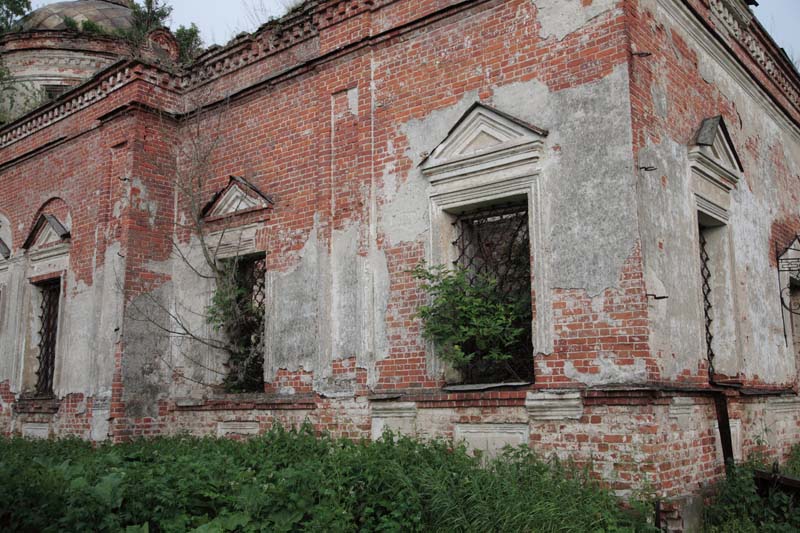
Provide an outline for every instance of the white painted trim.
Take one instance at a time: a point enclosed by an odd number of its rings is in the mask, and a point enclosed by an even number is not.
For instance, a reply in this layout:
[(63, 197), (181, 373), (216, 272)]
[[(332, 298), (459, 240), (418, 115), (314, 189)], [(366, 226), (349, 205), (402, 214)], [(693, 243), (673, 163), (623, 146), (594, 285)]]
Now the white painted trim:
[(691, 167), (699, 175), (715, 186), (726, 192), (729, 192), (734, 189), (741, 179), (742, 174), (733, 170), (723, 166), (717, 161), (711, 157), (699, 146), (695, 146), (690, 148), (688, 155)]
[(239, 184), (234, 184), (218, 199), (210, 213), (207, 216), (207, 218), (225, 216), (252, 209), (268, 207), (268, 203), (262, 198), (247, 194)]
[(729, 219), (729, 212), (723, 207), (695, 192), (696, 206), (697, 210), (706, 214), (718, 221), (722, 224), (727, 226), (727, 223)]
[[(478, 106), (457, 122), (457, 126), (422, 166), (422, 173), (430, 181), (429, 210), (431, 225), (428, 261), (432, 264), (449, 264), (454, 260), (452, 214), (460, 208), (472, 208), (506, 199), (525, 198), (528, 204), (529, 230), (532, 259), (533, 286), (537, 313), (532, 325), (534, 348), (537, 353), (550, 353), (553, 349), (552, 313), (545, 256), (546, 245), (540, 188), (541, 160), (544, 143), (541, 135), (488, 108)], [(475, 134), (490, 125), (498, 132), (495, 138), (507, 137), (496, 145), (464, 155), (463, 151)]]
[(57, 259), (61, 259), (69, 254), (69, 243), (63, 241), (63, 243), (45, 248), (41, 249), (32, 249), (29, 253), (29, 259), (32, 264), (36, 264), (48, 260)]

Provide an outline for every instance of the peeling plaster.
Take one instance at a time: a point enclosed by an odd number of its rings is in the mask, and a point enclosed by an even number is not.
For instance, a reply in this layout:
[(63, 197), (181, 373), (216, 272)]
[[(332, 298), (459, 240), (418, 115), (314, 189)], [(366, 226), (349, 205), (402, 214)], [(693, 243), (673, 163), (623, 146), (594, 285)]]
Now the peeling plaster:
[(560, 0), (556, 1), (548, 0), (533, 0), (532, 2), (537, 8), (537, 18), (541, 28), (539, 35), (544, 38), (555, 36), (558, 41), (562, 40), (568, 35), (582, 28), (593, 19), (614, 8), (618, 2), (614, 0), (596, 0), (590, 1), (587, 6), (585, 0)]
[(333, 376), (333, 361), (355, 358), (356, 368), (367, 369), (369, 386), (378, 383), (377, 362), (388, 356), (388, 342), (385, 325), (389, 294), (389, 276), (387, 260), (383, 252), (373, 247), (366, 257), (359, 253), (359, 227), (355, 224), (333, 232), (331, 242), (332, 254), (319, 244), (317, 228), (311, 232), (300, 254), (299, 262), (288, 272), (268, 272), (268, 280), (270, 308), (267, 319), (267, 355), (265, 365), (265, 380), (273, 381), (279, 370), (314, 372), (314, 390), (330, 396), (352, 395), (355, 391), (355, 374), (345, 379)]
[(646, 381), (647, 375), (646, 361), (641, 358), (634, 359), (634, 365), (618, 365), (614, 359), (616, 355), (612, 353), (600, 353), (594, 361), (594, 365), (599, 371), (595, 373), (585, 373), (576, 369), (572, 361), (566, 361), (564, 367), (564, 375), (571, 380), (590, 386), (607, 385)]

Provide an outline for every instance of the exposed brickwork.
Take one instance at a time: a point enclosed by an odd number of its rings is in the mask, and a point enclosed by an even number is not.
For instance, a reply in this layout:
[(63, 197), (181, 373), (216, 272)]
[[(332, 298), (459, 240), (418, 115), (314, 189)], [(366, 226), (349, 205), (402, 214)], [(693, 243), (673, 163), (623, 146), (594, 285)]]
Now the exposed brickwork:
[[(747, 129), (744, 118), (753, 113), (731, 90), (709, 81), (708, 58), (691, 35), (645, 1), (621, 0), (562, 36), (544, 35), (543, 0), (330, 0), (315, 2), (225, 48), (208, 51), (183, 77), (134, 61), (116, 66), (61, 100), (0, 131), (0, 211), (11, 221), (12, 249), (21, 287), (30, 282), (20, 249), (41, 212), (71, 221), (68, 264), (44, 275), (64, 275), (66, 304), (93, 292), (95, 307), (80, 320), (98, 323), (116, 305), (115, 319), (102, 322), (113, 347), (84, 359), (104, 372), (74, 388), (62, 383), (58, 398), (38, 406), (19, 398), (26, 385), (10, 374), (0, 384), (0, 431), (20, 433), (25, 423), (48, 423), (54, 433), (120, 441), (161, 434), (217, 434), (240, 438), (279, 422), (290, 427), (309, 422), (318, 430), (352, 438), (370, 438), (378, 419), (412, 428), (421, 437), (454, 436), (458, 425), (528, 426), (528, 442), (538, 451), (579, 461), (623, 494), (648, 486), (668, 500), (696, 493), (723, 473), (713, 394), (705, 354), (654, 348), (661, 325), (655, 301), (677, 295), (655, 293), (648, 277), (655, 262), (644, 227), (628, 242), (607, 286), (592, 294), (581, 284), (549, 287), (545, 295), (535, 293), (535, 323), (550, 321), (553, 350), (534, 356), (536, 383), (512, 389), (445, 392), (445, 376), (422, 337), (416, 313), (426, 296), (409, 271), (431, 254), (431, 228), (397, 239), (390, 213), (401, 200), (419, 218), (428, 210), (427, 184), (411, 199), (400, 196), (420, 175), (418, 164), (440, 139), (426, 139), (422, 148), (413, 130), (432, 116), (456, 120), (458, 108), (516, 90), (520, 109), (583, 91), (589, 107), (606, 80), (622, 76), (630, 91), (618, 108), (633, 144), (610, 138), (604, 151), (630, 154), (623, 170), (593, 166), (592, 172), (623, 172), (636, 176), (624, 186), (687, 190), (686, 150), (703, 119), (722, 115), (745, 168), (733, 196), (757, 196), (769, 221), (750, 234), (744, 263), (788, 243), (800, 227), (797, 210), (798, 164), (786, 136)], [(206, 201), (229, 184), (230, 175), (243, 177), (274, 199), (274, 205), (207, 221), (208, 232), (224, 232), (255, 223), (254, 248), (265, 252), (271, 282), (315, 264), (302, 289), (353, 280), (358, 303), (383, 322), (364, 326), (354, 316), (336, 317), (343, 329), (371, 329), (341, 350), (327, 330), (335, 301), (320, 298), (297, 312), (298, 330), (313, 339), (321, 364), (281, 363), (266, 379), (264, 394), (226, 395), (196, 379), (190, 365), (172, 360), (168, 333), (135, 314), (163, 318), (181, 281), (175, 246), (190, 246), (192, 235), (186, 224), (186, 200), (176, 192), (174, 178), (189, 166), (176, 152), (190, 150), (199, 133), (216, 147), (202, 168), (207, 178), (200, 196)], [(800, 420), (788, 396), (763, 396), (769, 390), (787, 393), (797, 382), (768, 367), (741, 375), (748, 396), (730, 389), (728, 399), (742, 455), (759, 448), (778, 457), (800, 440)], [(587, 176), (547, 175), (548, 165), (583, 155), (554, 129), (543, 154), (543, 191), (554, 197), (552, 182), (562, 182), (588, 198), (596, 191), (581, 188)], [(720, 33), (734, 60), (758, 79), (788, 121), (799, 119), (790, 94), (725, 33)], [(535, 409), (539, 397), (574, 392), (563, 419), (552, 420)], [(653, 146), (666, 146), (684, 166), (651, 170), (638, 168)], [(747, 274), (737, 278), (736, 298), (772, 296)], [(702, 0), (673, 0), (713, 29), (717, 23)], [(673, 210), (664, 233), (680, 234), (693, 206)], [(337, 277), (325, 268), (350, 253), (356, 256)], [(532, 250), (534, 262), (555, 270), (546, 247)], [(644, 214), (653, 199), (642, 196), (625, 210)], [(549, 197), (533, 219), (552, 225)], [(678, 505), (664, 510), (677, 531), (683, 518)], [(743, 340), (767, 335), (748, 323), (742, 326)], [(753, 212), (733, 209), (732, 224), (754, 218)], [(557, 110), (583, 120), (587, 109)], [(654, 244), (659, 253), (672, 254), (666, 239)], [(759, 353), (747, 354), (742, 361), (756, 368)], [(301, 322), (301, 312), (315, 313), (316, 323)], [(18, 326), (30, 348), (34, 333)], [(340, 243), (351, 231), (353, 251)], [(594, 9), (597, 3), (587, 0), (575, 9)], [(551, 244), (562, 237), (554, 232), (543, 240)], [(371, 284), (385, 270), (385, 285)], [(675, 358), (683, 364), (670, 374)]]

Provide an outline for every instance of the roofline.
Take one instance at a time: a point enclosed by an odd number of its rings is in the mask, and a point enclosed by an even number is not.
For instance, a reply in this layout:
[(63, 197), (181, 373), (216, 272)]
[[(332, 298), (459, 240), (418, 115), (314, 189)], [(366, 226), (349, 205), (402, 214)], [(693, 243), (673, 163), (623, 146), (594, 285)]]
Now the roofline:
[[(139, 64), (155, 69), (172, 77), (171, 83), (163, 83), (159, 86), (177, 93), (187, 93), (199, 86), (228, 75), (229, 71), (222, 69), (218, 75), (212, 72), (211, 77), (197, 76), (200, 71), (214, 71), (212, 61), (247, 44), (254, 44), (267, 30), (276, 29), (287, 31), (291, 29), (289, 23), (305, 20), (334, 4), (351, 0), (307, 0), (298, 10), (291, 12), (279, 19), (266, 23), (253, 33), (240, 35), (225, 46), (210, 51), (202, 56), (186, 70), (174, 72), (162, 65), (157, 65), (138, 59), (124, 59), (107, 67), (85, 82), (64, 94), (61, 98), (43, 107), (32, 110), (9, 124), (0, 127), (0, 136), (45, 113), (72, 97), (87, 89), (100, 78), (111, 75), (115, 69), (131, 68)], [(303, 60), (265, 78), (236, 89), (228, 98), (232, 98), (252, 92), (272, 80), (300, 72), (306, 67), (340, 54), (345, 54), (371, 41), (392, 37), (399, 29), (415, 27), (430, 17), (446, 16), (448, 12), (467, 8), (475, 4), (484, 3), (489, 0), (463, 0), (452, 5), (403, 23), (384, 32), (367, 36), (339, 49)], [(786, 96), (787, 105), (780, 102), (776, 95), (785, 96), (775, 80), (768, 76), (773, 87), (769, 87), (755, 78), (755, 68), (751, 68), (724, 44), (727, 53), (750, 76), (752, 80), (800, 135), (800, 121), (793, 114), (800, 112), (792, 107), (794, 103)], [(282, 53), (309, 37), (301, 37), (296, 41), (289, 41), (286, 47), (255, 52), (255, 60), (242, 57), (242, 61), (231, 61), (237, 70), (278, 53)], [(719, 30), (709, 29), (705, 18), (688, 4), (688, 0), (668, 0), (688, 7), (694, 18), (720, 39)], [(772, 57), (779, 55), (784, 67), (788, 63), (784, 55), (775, 53), (778, 49), (769, 34), (762, 31), (769, 39)], [(791, 82), (800, 92), (800, 76), (795, 69), (790, 69)], [(385, 2), (374, 3), (370, 9), (378, 9), (399, 0), (385, 0)], [(214, 103), (200, 106), (204, 108)], [(13, 139), (5, 145), (13, 144)], [(196, 75), (199, 81), (192, 80)], [(763, 30), (759, 22), (757, 27)]]

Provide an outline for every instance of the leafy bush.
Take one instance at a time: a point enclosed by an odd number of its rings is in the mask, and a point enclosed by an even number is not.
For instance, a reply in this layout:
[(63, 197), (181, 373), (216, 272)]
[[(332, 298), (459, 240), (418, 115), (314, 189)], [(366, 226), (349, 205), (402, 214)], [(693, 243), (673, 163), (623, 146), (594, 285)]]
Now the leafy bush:
[[(442, 359), (462, 371), (480, 364), (508, 367), (515, 354), (526, 352), (521, 346), (525, 341), (526, 325), (530, 324), (531, 302), (529, 294), (510, 301), (497, 288), (497, 280), (483, 275), (471, 280), (470, 272), (462, 268), (450, 269), (443, 266), (427, 267), (423, 262), (412, 271), (414, 277), (422, 282), (421, 288), (428, 293), (429, 303), (420, 307), (418, 315), (422, 321), (424, 338), (434, 343)], [(518, 374), (509, 367), (510, 375)]]
[(29, 531), (260, 531), (536, 531), (591, 532), (653, 531), (642, 518), (622, 509), (619, 501), (579, 470), (554, 462), (544, 462), (528, 450), (517, 449), (485, 464), (462, 449), (444, 441), (425, 443), (390, 435), (375, 443), (316, 437), (308, 426), (297, 431), (275, 428), (263, 436), (246, 442), (189, 438), (172, 438), (93, 448), (80, 441), (38, 442), (0, 439), (0, 530)]
[(218, 267), (217, 284), (210, 304), (206, 310), (206, 318), (217, 333), (221, 333), (229, 356), (227, 363), (228, 371), (224, 381), (226, 392), (263, 392), (264, 334), (265, 309), (262, 300), (255, 297), (254, 277), (263, 275), (256, 266), (257, 262), (239, 257), (223, 261)]
[[(753, 456), (745, 464), (728, 466), (728, 476), (714, 487), (710, 505), (706, 506), (704, 513), (705, 522), (708, 533), (786, 533), (800, 531), (800, 502), (785, 492), (771, 489), (763, 497), (758, 492), (753, 473), (757, 469), (770, 471), (772, 467), (768, 465), (765, 457)], [(784, 471), (786, 475), (796, 475), (800, 459), (800, 446), (795, 446)]]

